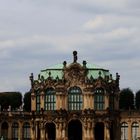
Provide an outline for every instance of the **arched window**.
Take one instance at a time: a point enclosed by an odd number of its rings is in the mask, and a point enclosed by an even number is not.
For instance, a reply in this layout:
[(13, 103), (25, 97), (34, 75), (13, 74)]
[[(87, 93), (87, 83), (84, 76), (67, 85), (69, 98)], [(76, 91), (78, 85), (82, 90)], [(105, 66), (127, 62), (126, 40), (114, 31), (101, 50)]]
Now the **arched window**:
[(7, 139), (8, 137), (8, 127), (9, 127), (7, 122), (3, 122), (1, 126), (1, 135), (3, 139)]
[(95, 93), (94, 96), (94, 109), (97, 110), (104, 110), (104, 101), (105, 103), (104, 99), (105, 101), (104, 96), (104, 90), (101, 88), (97, 88), (99, 89), (96, 89), (94, 93)]
[(31, 139), (30, 128), (30, 124), (27, 122), (25, 122), (23, 126), (23, 140), (30, 140)]
[(40, 111), (40, 94), (39, 93), (41, 92), (37, 91), (36, 94), (36, 111)]
[(139, 124), (136, 122), (135, 121), (132, 125), (132, 140), (136, 140), (140, 135), (139, 134)]
[(125, 122), (124, 121), (121, 125), (121, 140), (128, 140), (128, 124)]
[(45, 110), (55, 110), (56, 108), (56, 99), (55, 90), (52, 88), (47, 88), (46, 92), (45, 93), (45, 103), (44, 101), (45, 105)]
[(68, 92), (68, 110), (82, 110), (82, 92), (80, 88), (75, 86), (73, 87), (71, 87)]
[(19, 136), (18, 138), (18, 134), (19, 126), (17, 122), (14, 122), (12, 125), (12, 139), (14, 140), (18, 140)]

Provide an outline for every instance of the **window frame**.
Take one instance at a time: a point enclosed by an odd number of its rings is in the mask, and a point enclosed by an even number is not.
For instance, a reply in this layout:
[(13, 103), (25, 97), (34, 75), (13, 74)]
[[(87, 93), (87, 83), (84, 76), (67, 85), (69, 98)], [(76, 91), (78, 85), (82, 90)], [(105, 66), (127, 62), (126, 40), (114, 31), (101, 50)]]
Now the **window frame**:
[(47, 88), (45, 91), (44, 105), (44, 109), (45, 111), (49, 111), (56, 110), (56, 93), (54, 89), (55, 88), (50, 87), (52, 88)]
[(122, 123), (121, 124), (121, 140), (128, 140), (128, 123), (124, 122)]
[(12, 125), (12, 140), (18, 140), (19, 134), (18, 136), (19, 132), (19, 124), (16, 122), (15, 121)]
[(134, 140), (139, 137), (139, 124), (137, 122), (133, 122), (131, 127), (132, 131), (132, 140)]
[(72, 110), (70, 111), (75, 110), (75, 111), (78, 110), (82, 110), (83, 99), (82, 95), (82, 91), (80, 87), (74, 86), (75, 87), (70, 87), (68, 91), (68, 110)]
[(31, 138), (31, 127), (29, 122), (25, 122), (23, 125), (23, 140), (30, 140)]
[(95, 89), (94, 94), (94, 109), (98, 111), (101, 111), (105, 109), (105, 98), (104, 89), (102, 88), (97, 88), (99, 89)]

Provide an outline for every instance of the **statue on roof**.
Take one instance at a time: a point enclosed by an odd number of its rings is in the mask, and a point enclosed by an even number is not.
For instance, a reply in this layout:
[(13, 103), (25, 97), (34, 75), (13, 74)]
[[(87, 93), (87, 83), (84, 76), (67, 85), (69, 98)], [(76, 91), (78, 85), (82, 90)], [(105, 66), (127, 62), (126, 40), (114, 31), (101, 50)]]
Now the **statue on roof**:
[(78, 58), (77, 57), (77, 51), (73, 51), (73, 55), (74, 63), (76, 63)]

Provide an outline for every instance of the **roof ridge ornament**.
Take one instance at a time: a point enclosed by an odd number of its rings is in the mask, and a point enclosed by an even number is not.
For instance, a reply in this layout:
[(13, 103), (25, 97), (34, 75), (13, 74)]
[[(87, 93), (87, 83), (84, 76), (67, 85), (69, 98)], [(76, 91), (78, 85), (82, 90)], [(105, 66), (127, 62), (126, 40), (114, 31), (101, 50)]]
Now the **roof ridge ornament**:
[(77, 63), (77, 59), (78, 59), (77, 55), (77, 51), (73, 51), (73, 63)]

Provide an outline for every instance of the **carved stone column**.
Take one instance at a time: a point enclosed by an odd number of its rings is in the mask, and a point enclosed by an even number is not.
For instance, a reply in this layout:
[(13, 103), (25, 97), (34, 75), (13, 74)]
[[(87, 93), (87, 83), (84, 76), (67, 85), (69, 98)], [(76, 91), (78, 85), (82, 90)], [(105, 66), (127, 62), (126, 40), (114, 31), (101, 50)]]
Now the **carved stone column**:
[(32, 122), (31, 127), (31, 139), (34, 140), (35, 140), (35, 126), (34, 122)]
[(91, 129), (90, 128), (91, 132), (90, 131), (91, 135), (91, 140), (95, 140), (95, 133), (94, 132), (95, 128), (95, 124), (92, 120)]
[(105, 108), (106, 110), (109, 106), (109, 96), (107, 95), (105, 95)]
[(87, 128), (88, 130), (87, 125), (87, 118), (84, 118), (83, 123), (83, 140), (87, 140), (87, 136), (88, 138), (87, 133)]
[(22, 133), (23, 135), (23, 122), (21, 120), (19, 123), (19, 134), (18, 135), (21, 140), (22, 140), (22, 135), (23, 137)]
[(110, 140), (110, 126), (109, 122), (105, 122), (104, 129), (104, 139), (106, 140)]
[(1, 124), (0, 122), (0, 138), (2, 136), (1, 131), (2, 122)]
[(31, 111), (35, 111), (36, 109), (36, 100), (35, 93), (31, 93)]
[(66, 122), (63, 122), (62, 127), (62, 131), (61, 136), (62, 140), (66, 140), (67, 139), (66, 136)]
[(44, 91), (42, 91), (41, 93), (40, 100), (41, 105), (40, 103), (41, 109), (45, 110), (44, 109), (44, 99), (45, 101), (44, 97), (45, 99), (44, 95)]
[(39, 125), (39, 121), (36, 121), (35, 124), (35, 140), (39, 140), (40, 138), (40, 132)]
[(60, 139), (60, 135), (59, 126), (59, 122), (56, 122), (56, 140), (59, 140)]
[(83, 140), (94, 140), (94, 126), (93, 121), (89, 118), (85, 118), (84, 121), (83, 134)]
[(45, 140), (45, 128), (43, 122), (41, 122), (39, 127), (40, 129), (41, 136), (41, 140)]
[(132, 132), (131, 125), (131, 121), (129, 121), (128, 124), (128, 140), (132, 140)]

